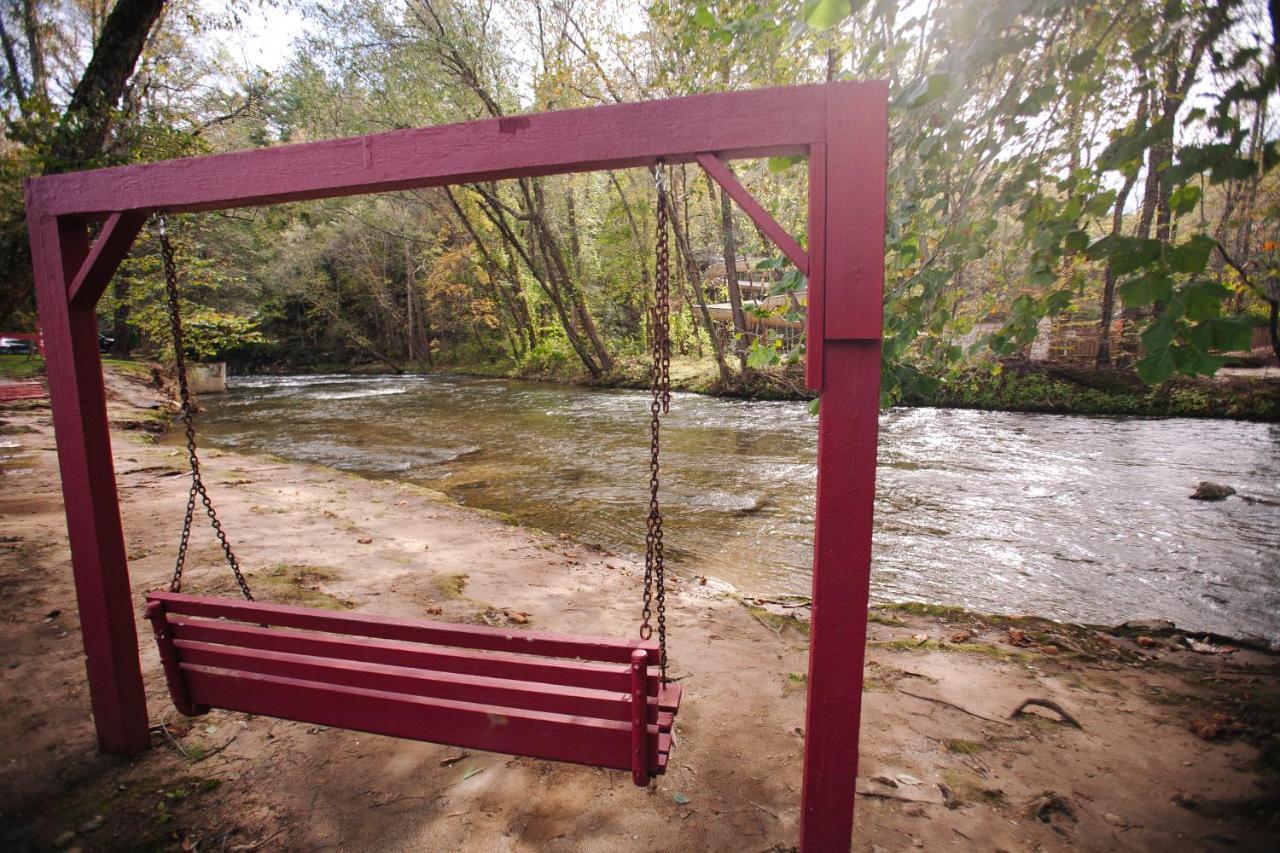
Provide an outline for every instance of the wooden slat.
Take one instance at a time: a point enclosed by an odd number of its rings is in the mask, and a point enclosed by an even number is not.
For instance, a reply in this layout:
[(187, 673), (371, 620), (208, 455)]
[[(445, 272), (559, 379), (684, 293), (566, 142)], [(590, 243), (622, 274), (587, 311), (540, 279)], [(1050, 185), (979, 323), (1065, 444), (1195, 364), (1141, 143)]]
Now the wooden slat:
[(749, 192), (726, 165), (713, 153), (702, 153), (697, 155), (697, 161), (712, 179), (721, 186), (758, 227), (796, 266), (801, 273), (807, 276), (809, 268), (809, 257), (796, 241)]
[(167, 611), (184, 615), (218, 618), (364, 637), (457, 646), (463, 648), (629, 664), (631, 651), (638, 648), (646, 651), (652, 664), (658, 661), (657, 642), (637, 639), (620, 639), (510, 630), (372, 615), (321, 611), (300, 607), (164, 592), (149, 592), (146, 600), (163, 602)]
[[(629, 677), (625, 668), (615, 665), (488, 652), (481, 656), (463, 650), (406, 643), (300, 633), (286, 630), (175, 616), (170, 616), (169, 621), (178, 639), (347, 660), (561, 685), (619, 692), (627, 689)], [(658, 691), (658, 676), (650, 676), (650, 693)]]
[[(239, 648), (182, 640), (174, 642), (181, 663), (244, 671), (382, 691), (611, 720), (631, 721), (631, 704), (628, 694), (454, 673), (447, 673), (404, 667), (314, 657), (303, 655)], [(656, 698), (650, 696), (648, 721), (657, 724), (659, 717)]]
[(172, 627), (165, 617), (164, 606), (157, 602), (148, 602), (146, 609), (146, 617), (152, 626), (171, 699), (176, 709), (181, 713), (188, 716), (196, 716), (207, 712), (208, 708), (195, 705), (190, 698), (181, 671)]
[(677, 684), (666, 684), (661, 687), (659, 695), (658, 702), (660, 709), (672, 712), (673, 714), (678, 710), (682, 694), (682, 687)]
[[(191, 664), (182, 665), (194, 702), (229, 710), (469, 748), (626, 770), (630, 770), (630, 726), (624, 723), (448, 700), (426, 698), (254, 673), (233, 672)], [(657, 728), (650, 726), (650, 736), (655, 739), (653, 755), (659, 754)]]

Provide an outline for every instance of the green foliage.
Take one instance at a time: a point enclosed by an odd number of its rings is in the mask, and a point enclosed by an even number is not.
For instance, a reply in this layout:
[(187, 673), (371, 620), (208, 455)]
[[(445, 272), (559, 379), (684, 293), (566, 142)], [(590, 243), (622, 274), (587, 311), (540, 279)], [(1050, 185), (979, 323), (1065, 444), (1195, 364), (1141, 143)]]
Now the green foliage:
[[(195, 32), (171, 25), (156, 37), (131, 100), (114, 119), (110, 159), (139, 161), (602, 103), (848, 78), (889, 80), (890, 98), (882, 380), (885, 403), (938, 395), (985, 360), (1025, 354), (1043, 329), (1070, 318), (1096, 318), (1112, 284), (1126, 333), (1142, 350), (1118, 352), (1148, 382), (1213, 373), (1280, 296), (1275, 164), (1280, 151), (1263, 124), (1280, 69), (1244, 0), (1208, 4), (941, 0), (921, 6), (885, 0), (655, 0), (637, 29), (594, 6), (539, 6), (536, 25), (523, 5), (462, 0), (408, 13), (375, 0), (307, 1), (311, 24), (294, 57), (274, 76), (236, 71), (202, 57), (197, 12), (188, 16)], [(240, 358), (244, 363), (468, 365), (564, 378), (597, 361), (601, 378), (638, 376), (649, 345), (655, 211), (652, 178), (642, 170), (622, 170), (313, 203), (281, 205), (244, 215), (182, 217), (177, 223), (185, 318), (192, 356)], [(724, 387), (754, 387), (751, 372), (786, 372), (807, 357), (796, 335), (705, 326), (698, 301), (725, 302), (724, 286), (705, 275), (723, 245), (717, 191), (694, 166), (670, 168), (671, 195), (685, 245), (673, 244), (674, 346), (684, 357), (710, 359), (713, 341), (747, 343), (747, 376), (723, 380)], [(101, 327), (124, 329), (142, 349), (164, 355), (168, 334), (154, 245), (144, 239), (100, 308)], [(20, 179), (39, 170), (60, 110), (47, 98), (18, 105), (11, 97), (0, 169), (0, 235), (23, 235)], [(807, 282), (739, 215), (736, 240), (767, 282), (766, 304), (745, 308), (768, 327), (804, 322)], [(788, 231), (805, 240), (807, 172), (794, 153), (733, 165), (741, 179)], [(73, 26), (79, 7), (50, 27)]]
[(1174, 378), (1155, 385), (1144, 384), (1128, 372), (1114, 370), (1098, 372), (1080, 368), (1040, 368), (1024, 364), (997, 371), (980, 367), (965, 368), (928, 391), (915, 390), (903, 395), (902, 404), (913, 405), (1054, 413), (1217, 418), (1232, 418), (1263, 421), (1280, 420), (1280, 389), (1273, 384), (1239, 384), (1190, 378)]

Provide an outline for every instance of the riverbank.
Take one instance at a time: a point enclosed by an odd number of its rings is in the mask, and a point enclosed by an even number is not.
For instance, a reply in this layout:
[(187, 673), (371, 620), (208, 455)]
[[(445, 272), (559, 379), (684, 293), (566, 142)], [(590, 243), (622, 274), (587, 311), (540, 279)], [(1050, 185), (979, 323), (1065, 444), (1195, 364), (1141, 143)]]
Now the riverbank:
[[(1154, 417), (1185, 417), (1280, 422), (1280, 371), (1224, 371), (1214, 378), (1182, 377), (1154, 386), (1145, 386), (1132, 370), (1009, 360), (996, 369), (987, 363), (968, 367), (936, 383), (921, 384), (905, 393), (898, 405), (1040, 413)], [(677, 356), (672, 363), (672, 385), (675, 390), (730, 398), (779, 401), (812, 399), (814, 395), (805, 388), (802, 365), (753, 370), (720, 378), (712, 360)], [(435, 366), (411, 365), (406, 372), (445, 373), (557, 383), (587, 387), (642, 389), (649, 388), (649, 365), (646, 358), (620, 358), (614, 371), (595, 379), (568, 362), (517, 364), (507, 361), (442, 363)], [(386, 364), (318, 365), (288, 369), (300, 373), (319, 372), (386, 373)]]
[[(907, 406), (1040, 413), (1154, 417), (1180, 417), (1280, 422), (1280, 371), (1224, 371), (1214, 378), (1182, 377), (1154, 386), (1144, 385), (1131, 370), (1009, 360), (994, 371), (989, 364), (966, 368), (946, 380), (907, 392), (897, 404)], [(738, 373), (721, 380), (712, 360), (678, 356), (672, 362), (671, 377), (673, 390), (728, 398), (772, 401), (811, 400), (814, 395), (805, 386), (802, 365)], [(449, 373), (604, 388), (648, 389), (650, 368), (646, 358), (621, 358), (612, 372), (596, 379), (568, 363), (520, 365), (508, 361), (468, 362), (435, 365), (413, 364), (406, 367), (406, 373)], [(43, 375), (43, 361), (22, 356), (0, 356), (0, 378), (27, 379)], [(288, 372), (319, 373), (386, 374), (385, 363), (288, 366)], [(107, 358), (106, 363), (120, 370), (143, 363)], [(256, 364), (251, 371), (257, 375), (277, 372)]]
[[(153, 645), (141, 648), (155, 748), (131, 763), (99, 756), (94, 749), (48, 409), (40, 403), (4, 407), (0, 489), (0, 582), (3, 598), (0, 738), (11, 747), (0, 775), (0, 842), (8, 849), (184, 849), (784, 850), (796, 835), (807, 641), (802, 609), (734, 597), (693, 577), (680, 577), (667, 597), (675, 675), (686, 688), (671, 771), (646, 790), (634, 789), (623, 774), (408, 742), (223, 712), (188, 721), (171, 708)], [(1262, 649), (1205, 647), (1161, 624), (1107, 632), (1035, 619), (988, 617), (947, 608), (907, 605), (873, 610), (864, 696), (856, 849), (1208, 848), (1267, 849), (1277, 832), (1280, 710), (1280, 660)], [(215, 498), (261, 599), (465, 622), (520, 625), (574, 632), (626, 633), (634, 629), (640, 567), (619, 557), (457, 506), (438, 493), (265, 457), (210, 451), (203, 455)], [(148, 441), (149, 430), (167, 419), (151, 388), (113, 372), (109, 389), (116, 467), (135, 596), (166, 581), (185, 494), (181, 450)], [(210, 535), (195, 541), (193, 590), (233, 591)], [(1080, 729), (1043, 704), (1011, 717), (1027, 699), (1045, 699), (1070, 715)]]

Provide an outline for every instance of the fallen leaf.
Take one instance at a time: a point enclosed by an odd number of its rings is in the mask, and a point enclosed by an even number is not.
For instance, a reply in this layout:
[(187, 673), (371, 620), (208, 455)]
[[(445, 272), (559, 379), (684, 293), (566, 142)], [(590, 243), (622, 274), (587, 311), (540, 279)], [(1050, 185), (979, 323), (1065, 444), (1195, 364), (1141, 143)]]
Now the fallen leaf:
[(953, 634), (950, 638), (950, 642), (955, 644), (965, 643), (974, 636), (972, 632), (962, 630)]
[(366, 538), (358, 538), (358, 544), (371, 544), (374, 539), (365, 537)]
[(1200, 738), (1207, 740), (1215, 739), (1234, 728), (1235, 722), (1229, 715), (1219, 712), (1215, 712), (1193, 719), (1189, 725), (1189, 729)]
[(899, 784), (909, 786), (919, 785), (923, 784), (922, 780), (908, 774), (903, 773), (895, 775), (896, 780)]
[(438, 615), (442, 613), (442, 608), (438, 605), (431, 605), (426, 608), (426, 613), (434, 615)]
[(892, 779), (886, 776), (881, 775), (871, 777), (871, 781), (893, 788), (898, 788), (898, 783)]
[(440, 761), (439, 766), (444, 767), (448, 767), (470, 756), (469, 753), (460, 753), (460, 754), (446, 758)]
[(675, 793), (673, 796), (673, 801), (679, 805), (688, 805), (691, 801), (688, 797), (681, 793)]

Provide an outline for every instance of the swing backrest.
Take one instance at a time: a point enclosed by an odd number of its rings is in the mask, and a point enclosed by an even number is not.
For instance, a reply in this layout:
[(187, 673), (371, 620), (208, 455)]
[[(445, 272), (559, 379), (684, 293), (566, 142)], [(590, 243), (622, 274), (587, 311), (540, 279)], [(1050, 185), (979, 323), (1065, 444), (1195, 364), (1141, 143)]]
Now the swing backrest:
[(174, 704), (185, 714), (200, 714), (212, 707), (466, 747), (633, 771), (636, 779), (665, 771), (680, 688), (661, 683), (657, 642), (556, 634), (375, 616), (167, 592), (147, 593), (147, 614), (154, 627)]

